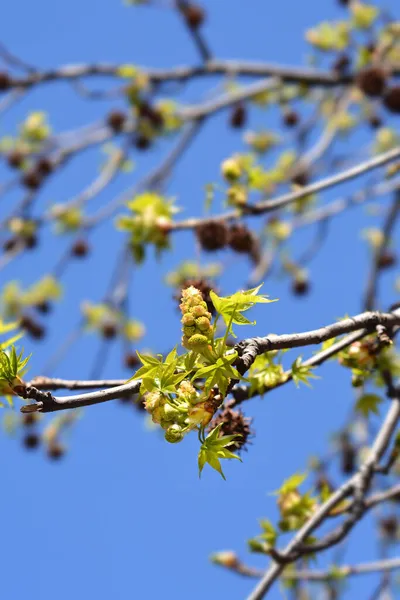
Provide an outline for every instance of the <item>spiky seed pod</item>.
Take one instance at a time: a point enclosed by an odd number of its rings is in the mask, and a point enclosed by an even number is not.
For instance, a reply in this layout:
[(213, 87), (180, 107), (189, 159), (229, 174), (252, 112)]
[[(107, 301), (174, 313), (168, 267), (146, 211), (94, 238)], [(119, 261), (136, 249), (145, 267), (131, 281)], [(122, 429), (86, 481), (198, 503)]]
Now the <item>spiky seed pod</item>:
[(298, 112), (293, 110), (287, 110), (286, 112), (285, 110), (283, 117), (283, 124), (290, 128), (297, 126), (299, 122), (300, 118)]
[(8, 165), (12, 168), (19, 169), (22, 165), (24, 161), (25, 157), (24, 153), (18, 150), (13, 150), (7, 154), (7, 161)]
[(385, 71), (380, 67), (376, 66), (372, 66), (363, 70), (359, 72), (356, 78), (356, 83), (359, 88), (364, 92), (364, 94), (370, 97), (377, 97), (382, 95), (385, 89), (387, 76)]
[(140, 363), (139, 359), (136, 353), (132, 352), (129, 352), (125, 354), (124, 359), (124, 366), (128, 369), (133, 369), (137, 367)]
[(253, 435), (251, 428), (252, 419), (244, 416), (243, 412), (240, 409), (236, 410), (233, 407), (233, 400), (227, 402), (222, 410), (210, 422), (208, 429), (210, 431), (222, 423), (221, 430), (220, 428), (221, 435), (240, 435), (228, 448), (233, 451), (239, 451), (244, 449), (248, 441)]
[(384, 517), (379, 520), (379, 527), (382, 537), (390, 541), (394, 541), (397, 539), (399, 528), (399, 524), (398, 519), (396, 515), (392, 515), (390, 516)]
[(386, 108), (391, 112), (396, 114), (400, 114), (400, 85), (396, 85), (389, 88), (386, 92), (383, 99), (383, 103)]
[(23, 444), (26, 449), (34, 449), (38, 447), (40, 443), (40, 438), (37, 434), (33, 433), (29, 433), (24, 436), (23, 440)]
[(21, 328), (26, 330), (26, 331), (31, 337), (35, 339), (39, 339), (43, 338), (45, 334), (45, 330), (43, 326), (38, 323), (28, 315), (23, 315), (20, 320), (20, 324)]
[(382, 119), (379, 115), (375, 114), (374, 114), (369, 117), (368, 122), (372, 129), (377, 129), (383, 126), (383, 121)]
[(391, 267), (395, 265), (397, 261), (397, 257), (396, 256), (393, 252), (387, 251), (380, 256), (379, 256), (377, 265), (379, 269), (386, 269)]
[(245, 225), (241, 224), (233, 224), (229, 230), (229, 246), (235, 251), (239, 253), (251, 253), (252, 250), (256, 242), (255, 238), (253, 234)]
[(35, 305), (35, 307), (37, 311), (43, 314), (46, 314), (50, 312), (51, 310), (51, 306), (50, 302), (46, 301), (43, 301)]
[(24, 240), (25, 246), (27, 249), (31, 249), (35, 248), (38, 244), (38, 238), (36, 234), (31, 234), (29, 235), (28, 235), (23, 238)]
[(159, 110), (153, 108), (149, 103), (145, 102), (141, 102), (138, 107), (139, 115), (141, 118), (146, 119), (157, 129), (159, 129), (164, 125), (164, 120), (162, 115)]
[(12, 81), (12, 80), (8, 73), (4, 71), (0, 71), (0, 91), (4, 91), (9, 89), (11, 87)]
[(18, 238), (14, 237), (12, 237), (10, 238), (4, 242), (3, 247), (3, 251), (6, 252), (11, 252), (17, 247), (18, 243)]
[(307, 185), (309, 183), (310, 177), (310, 173), (306, 171), (301, 171), (294, 175), (291, 180), (293, 184), (298, 185), (303, 187)]
[[(180, 302), (182, 294), (182, 290), (192, 286), (196, 288), (201, 292), (203, 299), (207, 306), (207, 310), (213, 315), (215, 314), (215, 308), (212, 302), (210, 295), (211, 291), (217, 292), (217, 290), (211, 283), (204, 279), (188, 279), (182, 284), (181, 288), (175, 297)], [(189, 323), (183, 323), (188, 325), (193, 324), (188, 322)]]
[(230, 124), (232, 128), (241, 128), (245, 125), (247, 118), (247, 112), (245, 107), (243, 103), (239, 103), (233, 107), (230, 118)]
[(108, 126), (116, 133), (120, 132), (123, 128), (126, 121), (126, 115), (123, 111), (117, 110), (112, 110), (107, 116), (106, 121)]
[(115, 338), (118, 332), (118, 328), (116, 324), (115, 323), (110, 321), (111, 322), (106, 322), (102, 325), (101, 330), (102, 336), (106, 339), (111, 339)]
[(74, 243), (71, 249), (71, 254), (76, 257), (81, 258), (85, 257), (89, 252), (89, 246), (85, 239), (79, 239), (74, 242)]
[(297, 296), (303, 296), (309, 293), (310, 289), (310, 282), (308, 278), (302, 277), (298, 277), (293, 280), (292, 285), (292, 293)]
[(342, 54), (337, 57), (332, 66), (332, 70), (339, 75), (345, 74), (348, 70), (351, 62), (349, 56), (346, 54)]
[(54, 165), (51, 160), (45, 157), (42, 157), (37, 161), (36, 166), (36, 170), (41, 176), (45, 177), (52, 173), (54, 166)]
[(49, 445), (47, 451), (47, 455), (49, 459), (54, 460), (60, 460), (65, 454), (65, 447), (57, 441), (52, 441)]
[(187, 24), (191, 29), (196, 30), (203, 24), (205, 17), (205, 12), (203, 8), (197, 4), (185, 2), (181, 8), (181, 11), (184, 17)]
[(39, 417), (38, 413), (26, 413), (22, 415), (22, 425), (27, 428), (31, 427), (35, 424), (36, 424), (39, 419)]
[(228, 241), (228, 228), (224, 222), (211, 221), (200, 224), (196, 228), (196, 235), (202, 248), (207, 251), (215, 251), (224, 248)]
[(42, 176), (35, 169), (31, 169), (26, 171), (22, 177), (21, 182), (24, 186), (33, 191), (36, 191), (41, 186), (42, 180)]
[(134, 139), (134, 143), (135, 147), (139, 150), (147, 150), (151, 145), (151, 139), (143, 135), (137, 135)]

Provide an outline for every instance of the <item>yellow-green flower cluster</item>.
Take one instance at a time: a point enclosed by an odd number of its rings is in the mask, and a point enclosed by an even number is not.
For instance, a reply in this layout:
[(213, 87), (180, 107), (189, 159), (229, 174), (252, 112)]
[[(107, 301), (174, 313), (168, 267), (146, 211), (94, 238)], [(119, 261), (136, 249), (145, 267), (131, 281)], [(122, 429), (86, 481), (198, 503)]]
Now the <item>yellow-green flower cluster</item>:
[(189, 381), (182, 381), (177, 390), (176, 397), (172, 398), (168, 395), (164, 394), (159, 391), (154, 391), (147, 394), (145, 401), (145, 408), (150, 414), (153, 422), (158, 424), (165, 430), (165, 440), (171, 443), (176, 443), (181, 441), (186, 433), (191, 430), (188, 417), (189, 412), (198, 399), (197, 391)]
[(182, 345), (186, 348), (192, 350), (200, 350), (208, 345), (212, 337), (211, 314), (207, 309), (207, 305), (204, 301), (201, 293), (197, 288), (190, 286), (182, 291), (182, 300), (180, 307), (183, 316), (181, 320), (183, 327), (183, 332)]

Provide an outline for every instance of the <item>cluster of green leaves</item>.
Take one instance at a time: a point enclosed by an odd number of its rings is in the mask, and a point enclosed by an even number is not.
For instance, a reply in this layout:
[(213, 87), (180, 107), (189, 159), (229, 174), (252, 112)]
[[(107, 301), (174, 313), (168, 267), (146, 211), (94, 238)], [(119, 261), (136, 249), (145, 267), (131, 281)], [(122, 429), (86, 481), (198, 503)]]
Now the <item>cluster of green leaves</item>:
[[(253, 552), (268, 554), (275, 547), (278, 537), (286, 532), (299, 530), (310, 517), (316, 509), (318, 505), (318, 499), (312, 495), (311, 491), (304, 493), (300, 493), (299, 489), (308, 475), (296, 473), (284, 482), (280, 488), (273, 493), (277, 496), (277, 503), (280, 513), (281, 519), (276, 527), (267, 519), (260, 520), (260, 525), (263, 532), (248, 541), (249, 549)], [(309, 537), (306, 543), (311, 543), (315, 540)]]
[[(160, 424), (165, 431), (166, 440), (174, 442), (181, 441), (186, 434), (193, 430), (197, 430), (201, 444), (199, 459), (199, 467), (200, 473), (206, 463), (223, 475), (220, 463), (221, 459), (237, 458), (229, 449), (235, 436), (221, 436), (221, 426), (216, 427), (206, 436), (205, 429), (222, 403), (232, 381), (242, 379), (240, 374), (233, 365), (237, 358), (237, 353), (227, 346), (228, 335), (233, 334), (232, 326), (254, 324), (242, 314), (258, 303), (266, 303), (272, 301), (263, 295), (258, 295), (261, 286), (253, 289), (242, 291), (227, 297), (221, 297), (212, 292), (212, 300), (217, 312), (210, 341), (204, 346), (190, 350), (179, 356), (175, 348), (164, 360), (160, 354), (156, 357), (138, 355), (142, 365), (135, 374), (134, 378), (142, 378), (141, 392), (146, 398), (146, 407), (155, 422)], [(225, 324), (225, 336), (216, 338), (217, 322), (221, 316)]]
[[(3, 137), (0, 141), (0, 152), (6, 153), (12, 151), (18, 151), (25, 155), (39, 151), (51, 134), (51, 130), (46, 113), (42, 111), (32, 111), (26, 118), (20, 126), (18, 135), (14, 137), (9, 136)], [(30, 164), (27, 160), (21, 163), (21, 168), (24, 169)]]
[(145, 249), (148, 244), (155, 246), (157, 256), (164, 250), (169, 247), (168, 227), (172, 222), (172, 218), (179, 210), (174, 204), (174, 200), (168, 199), (154, 192), (147, 192), (137, 196), (126, 204), (132, 214), (119, 217), (116, 222), (117, 228), (122, 231), (128, 232), (130, 236), (130, 243), (133, 255), (137, 263), (141, 263), (145, 257)]
[[(13, 386), (23, 383), (21, 378), (25, 371), (25, 368), (31, 356), (23, 358), (23, 350), (18, 355), (14, 344), (23, 336), (22, 332), (18, 331), (13, 336), (6, 339), (0, 340), (0, 396), (5, 396), (9, 405), (12, 406), (12, 400)], [(0, 319), (0, 337), (12, 331), (18, 330), (18, 324), (14, 322), (6, 323)], [(0, 401), (0, 406), (5, 406)]]

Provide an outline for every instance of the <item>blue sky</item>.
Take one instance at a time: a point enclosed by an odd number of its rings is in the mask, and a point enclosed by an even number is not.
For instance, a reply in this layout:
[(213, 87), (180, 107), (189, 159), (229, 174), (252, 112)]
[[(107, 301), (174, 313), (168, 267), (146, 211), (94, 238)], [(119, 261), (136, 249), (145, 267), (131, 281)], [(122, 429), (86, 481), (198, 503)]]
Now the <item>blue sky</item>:
[[(20, 437), (0, 436), (0, 462), (3, 475), (1, 557), (3, 566), (2, 595), (10, 600), (28, 597), (37, 600), (81, 598), (113, 599), (173, 597), (177, 599), (227, 598), (240, 600), (251, 589), (252, 583), (209, 565), (208, 554), (219, 549), (235, 549), (249, 563), (262, 566), (266, 561), (246, 553), (246, 539), (258, 533), (258, 517), (277, 518), (274, 498), (269, 495), (289, 474), (306, 468), (308, 456), (326, 452), (330, 436), (343, 422), (353, 401), (348, 372), (329, 364), (322, 369), (312, 391), (287, 386), (246, 406), (246, 414), (254, 416), (257, 436), (242, 461), (226, 465), (227, 482), (209, 470), (199, 481), (196, 466), (197, 440), (193, 435), (177, 446), (167, 445), (159, 434), (147, 430), (141, 415), (118, 402), (88, 408), (68, 438), (68, 454), (61, 463), (50, 463), (38, 453), (29, 454), (21, 448)], [(127, 8), (118, 0), (60, 2), (15, 0), (3, 10), (0, 38), (16, 54), (44, 69), (69, 62), (109, 61), (163, 67), (196, 62), (197, 56), (187, 32), (172, 10)], [(368, 268), (369, 250), (359, 234), (361, 228), (381, 223), (361, 209), (354, 209), (333, 221), (326, 244), (311, 266), (312, 295), (298, 301), (291, 296), (287, 280), (271, 279), (264, 286), (266, 293), (281, 300), (254, 311), (258, 334), (300, 331), (330, 323), (340, 316), (359, 312)], [(335, 2), (282, 0), (278, 3), (211, 0), (203, 4), (210, 10), (204, 32), (216, 57), (252, 59), (301, 65), (308, 54), (302, 32), (323, 19), (340, 18), (342, 12)], [(64, 277), (65, 299), (49, 318), (50, 333), (41, 345), (26, 341), (26, 350), (34, 352), (30, 374), (39, 374), (69, 332), (79, 324), (79, 300), (101, 301), (122, 239), (109, 221), (94, 233), (92, 262), (71, 264)], [(147, 334), (141, 346), (161, 351), (178, 340), (180, 325), (170, 290), (162, 283), (165, 275), (185, 257), (197, 258), (192, 235), (186, 232), (175, 239), (173, 252), (157, 264), (151, 257), (145, 266), (134, 270), (130, 295), (131, 315), (147, 323)], [(243, 147), (239, 134), (228, 131), (225, 114), (211, 119), (175, 171), (168, 189), (188, 216), (202, 213), (205, 182), (218, 180), (220, 160)], [(110, 106), (123, 107), (122, 101), (111, 103), (78, 100), (68, 85), (56, 83), (34, 91), (0, 122), (1, 135), (10, 134), (29, 110), (47, 109), (54, 129), (64, 131), (99, 119)], [(52, 237), (42, 241), (40, 248), (0, 273), (0, 285), (15, 277), (28, 284), (53, 268), (69, 241)], [(66, 202), (98, 174), (99, 151), (87, 152), (47, 187), (40, 202)], [(81, 339), (53, 374), (67, 378), (87, 377), (99, 344), (94, 335)], [(137, 156), (135, 173), (123, 176), (98, 199), (103, 203), (135, 181), (162, 157), (169, 147), (164, 143), (147, 155)], [(228, 267), (220, 285), (227, 295), (245, 284), (248, 266), (245, 258), (218, 256)], [(369, 525), (358, 528), (344, 559), (366, 561), (375, 557)], [(115, 343), (103, 375), (114, 378), (129, 376), (121, 366), (121, 349)], [(392, 273), (382, 276), (382, 307), (395, 300)], [(195, 83), (184, 95), (188, 103), (204, 99), (204, 85)], [(273, 124), (273, 115), (255, 111), (250, 125)], [(312, 231), (304, 231), (292, 247), (296, 255), (312, 237)], [(361, 598), (374, 580), (367, 578), (357, 583)], [(357, 134), (356, 145), (363, 144), (371, 133), (365, 128)], [(339, 194), (358, 190), (359, 181), (342, 187)], [(338, 191), (323, 194), (323, 202), (337, 197)], [(396, 0), (388, 0), (384, 5), (395, 10)], [(282, 597), (277, 586), (270, 599)], [(254, 333), (246, 328), (244, 337)]]

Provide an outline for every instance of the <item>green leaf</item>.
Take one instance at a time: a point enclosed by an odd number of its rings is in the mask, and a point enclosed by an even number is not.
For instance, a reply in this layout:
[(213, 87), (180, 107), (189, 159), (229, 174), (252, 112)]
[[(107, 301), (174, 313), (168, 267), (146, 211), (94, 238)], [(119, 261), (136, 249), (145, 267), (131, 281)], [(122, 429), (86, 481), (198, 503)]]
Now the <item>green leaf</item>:
[(379, 414), (379, 410), (378, 408), (382, 401), (382, 398), (375, 394), (363, 394), (358, 400), (355, 407), (356, 411), (360, 412), (363, 416), (368, 417), (370, 413)]
[(301, 382), (310, 387), (309, 379), (315, 379), (320, 378), (311, 372), (312, 366), (307, 366), (302, 364), (302, 358), (298, 357), (292, 364), (292, 378), (297, 388)]
[(226, 446), (231, 445), (234, 440), (239, 436), (233, 435), (219, 437), (221, 426), (222, 428), (222, 422), (208, 434), (201, 447), (198, 456), (199, 475), (200, 477), (205, 464), (207, 463), (225, 479), (220, 462), (221, 459), (236, 459), (241, 460), (240, 457), (228, 450)]
[(274, 494), (283, 495), (296, 490), (305, 480), (307, 477), (307, 473), (304, 474), (300, 473), (296, 473), (290, 477), (291, 478), (286, 479), (282, 485)]
[(230, 296), (224, 297), (220, 297), (213, 291), (210, 292), (211, 299), (216, 310), (222, 317), (228, 328), (229, 332), (233, 334), (231, 324), (245, 325), (247, 324), (254, 325), (256, 321), (251, 321), (244, 317), (242, 313), (248, 310), (256, 304), (259, 303), (269, 303), (277, 300), (271, 300), (265, 295), (257, 295), (263, 284), (262, 284), (257, 287), (246, 291), (240, 291)]

